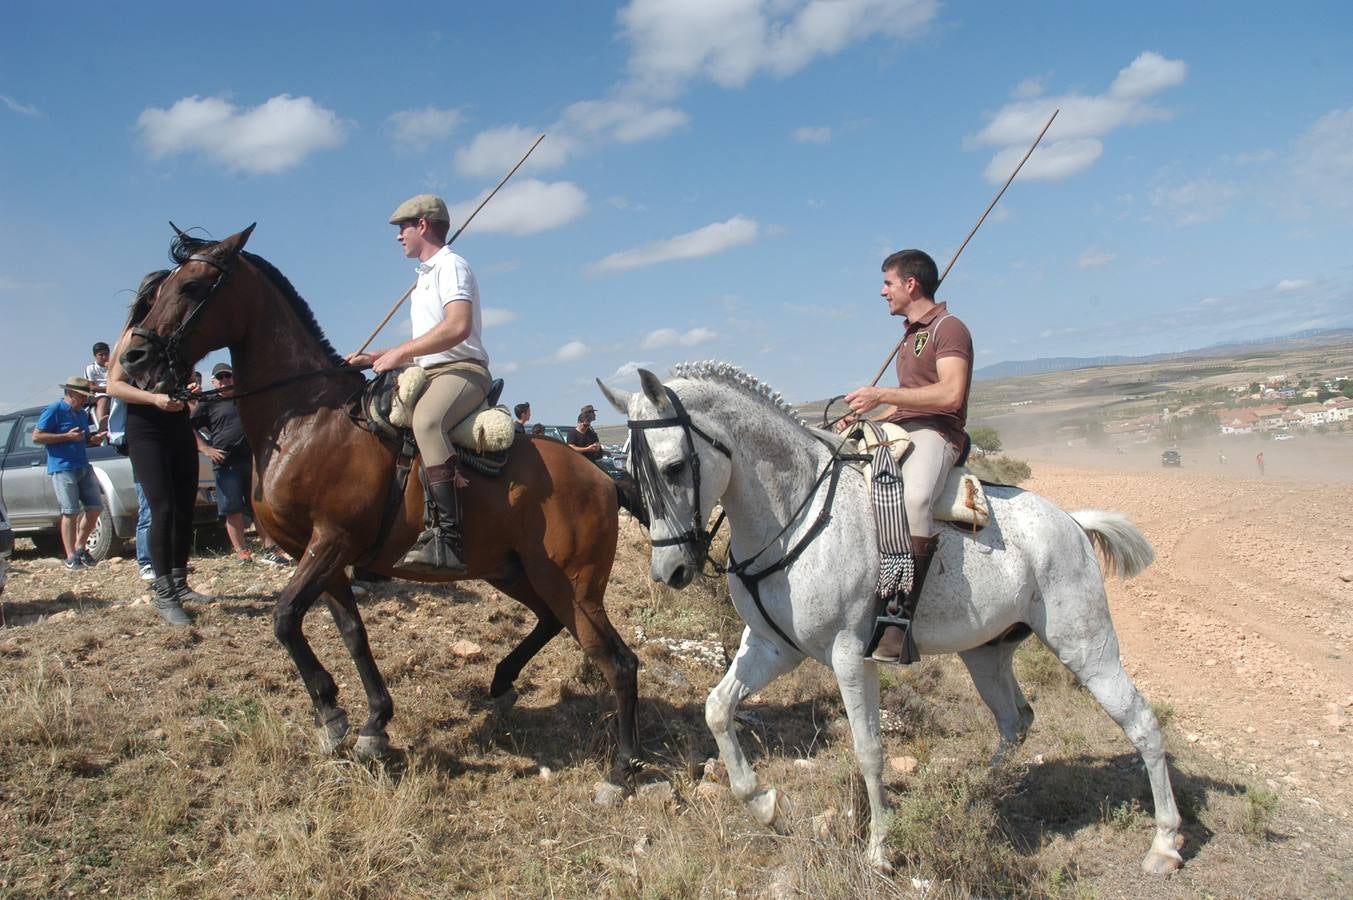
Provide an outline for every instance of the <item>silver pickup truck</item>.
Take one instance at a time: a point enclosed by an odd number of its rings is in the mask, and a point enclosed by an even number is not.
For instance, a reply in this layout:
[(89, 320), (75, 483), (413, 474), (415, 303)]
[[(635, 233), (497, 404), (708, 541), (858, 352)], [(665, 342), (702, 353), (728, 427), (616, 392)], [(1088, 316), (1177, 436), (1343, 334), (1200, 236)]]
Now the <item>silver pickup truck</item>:
[[(60, 510), (50, 476), (46, 473), (46, 449), (32, 440), (34, 425), (45, 407), (34, 407), (0, 415), (0, 501), (8, 512), (9, 524), (15, 537), (31, 537), (41, 552), (64, 556), (59, 531)], [(130, 460), (110, 447), (90, 447), (88, 453), (103, 495), (104, 510), (87, 544), (88, 550), (94, 558), (102, 560), (118, 551), (123, 541), (134, 539), (138, 508)], [(199, 453), (199, 483), (194, 519), (197, 524), (217, 522), (214, 478), (210, 461)]]

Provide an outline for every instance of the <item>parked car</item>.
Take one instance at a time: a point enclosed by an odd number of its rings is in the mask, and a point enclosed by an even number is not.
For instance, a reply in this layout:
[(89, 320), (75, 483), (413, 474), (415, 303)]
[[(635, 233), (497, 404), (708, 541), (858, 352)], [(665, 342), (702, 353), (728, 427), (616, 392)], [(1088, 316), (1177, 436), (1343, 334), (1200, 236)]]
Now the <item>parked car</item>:
[[(35, 407), (0, 415), (0, 503), (8, 510), (8, 521), (14, 536), (32, 538), (41, 552), (64, 555), (60, 535), (60, 510), (51, 479), (46, 470), (46, 448), (32, 440), (33, 428), (45, 407)], [(94, 559), (103, 560), (118, 551), (123, 540), (134, 539), (138, 508), (130, 460), (109, 446), (89, 447), (88, 454), (103, 496), (103, 511), (86, 545)], [(199, 453), (198, 488), (194, 518), (196, 524), (215, 523), (217, 519), (214, 477), (209, 459)]]
[(1293, 440), (1296, 436), (1289, 432), (1279, 432), (1274, 435), (1274, 441), (1284, 441)]
[(1178, 467), (1182, 466), (1182, 460), (1179, 451), (1172, 449), (1168, 449), (1162, 452), (1161, 463), (1163, 467)]

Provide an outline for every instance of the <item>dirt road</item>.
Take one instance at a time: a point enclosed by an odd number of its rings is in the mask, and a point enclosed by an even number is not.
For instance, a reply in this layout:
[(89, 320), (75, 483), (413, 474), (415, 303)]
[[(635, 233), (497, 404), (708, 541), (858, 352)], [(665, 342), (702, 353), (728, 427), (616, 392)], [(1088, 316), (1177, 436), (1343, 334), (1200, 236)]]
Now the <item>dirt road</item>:
[(1169, 702), (1187, 736), (1310, 805), (1340, 817), (1353, 812), (1353, 578), (1353, 485), (1346, 481), (1307, 481), (1294, 478), (1199, 474), (1185, 468), (1111, 472), (1034, 459), (1034, 479), (1026, 485), (1067, 508), (1114, 508), (1130, 515), (1156, 547), (1158, 561), (1135, 581), (1110, 583), (1109, 592), (1125, 665), (1149, 699)]

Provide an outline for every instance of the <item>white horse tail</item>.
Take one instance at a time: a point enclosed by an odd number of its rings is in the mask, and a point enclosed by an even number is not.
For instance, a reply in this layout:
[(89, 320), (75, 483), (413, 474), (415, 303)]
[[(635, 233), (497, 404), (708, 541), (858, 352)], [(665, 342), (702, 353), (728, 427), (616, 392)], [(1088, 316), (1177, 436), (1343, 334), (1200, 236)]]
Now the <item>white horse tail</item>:
[(1142, 532), (1120, 513), (1098, 510), (1078, 510), (1069, 513), (1086, 534), (1103, 561), (1107, 574), (1129, 579), (1146, 569), (1156, 558), (1153, 548)]

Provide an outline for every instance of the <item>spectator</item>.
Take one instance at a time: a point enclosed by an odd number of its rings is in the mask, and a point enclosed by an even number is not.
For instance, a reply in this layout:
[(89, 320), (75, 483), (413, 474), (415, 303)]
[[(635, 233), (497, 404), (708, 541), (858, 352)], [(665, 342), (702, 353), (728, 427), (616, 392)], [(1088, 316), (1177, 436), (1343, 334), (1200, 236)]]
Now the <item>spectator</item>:
[(590, 423), (596, 419), (595, 408), (589, 404), (583, 407), (580, 411), (575, 429), (569, 432), (567, 436), (567, 444), (573, 449), (588, 459), (595, 462), (601, 459), (604, 454), (599, 438)]
[(1264, 455), (1261, 450), (1256, 456), (1256, 462), (1259, 475), (1263, 477), (1265, 468), (1264, 459)]
[(529, 403), (519, 403), (514, 408), (514, 414), (515, 418), (514, 427), (515, 432), (524, 434), (527, 433), (527, 424), (530, 418), (531, 410)]
[(86, 366), (85, 375), (95, 393), (95, 417), (98, 431), (106, 431), (109, 412), (109, 399), (106, 394), (110, 349), (107, 343), (101, 341), (95, 343), (92, 348), (94, 362)]
[[(90, 380), (76, 376), (62, 385), (63, 398), (50, 404), (37, 419), (33, 434), (33, 442), (47, 446), (47, 472), (51, 476), (61, 512), (61, 534), (66, 556), (65, 567), (73, 572), (97, 565), (85, 546), (102, 510), (102, 502), (98, 482), (88, 461), (87, 446), (100, 444), (101, 436), (90, 433), (88, 412), (84, 409), (93, 392)], [(85, 515), (80, 518), (81, 507)]]
[[(242, 562), (252, 561), (245, 537), (245, 514), (248, 509), (253, 465), (250, 450), (234, 399), (219, 399), (208, 402), (198, 402), (191, 418), (198, 450), (211, 459), (216, 482), (218, 511), (225, 522), (227, 534), (238, 559)], [(268, 564), (282, 566), (289, 565), (289, 561), (278, 552), (275, 544), (263, 528), (255, 523), (263, 548), (256, 558)], [(233, 392), (233, 371), (230, 364), (220, 363), (212, 368), (212, 387), (227, 397)]]
[(108, 383), (110, 396), (126, 404), (126, 440), (135, 480), (141, 485), (150, 507), (149, 550), (155, 578), (152, 585), (155, 611), (168, 625), (189, 626), (192, 620), (183, 607), (184, 602), (210, 602), (214, 599), (191, 590), (187, 584), (187, 561), (191, 547), (194, 508), (198, 477), (198, 459), (186, 404), (168, 394), (133, 383), (121, 367), (120, 357), (132, 335), (132, 329), (139, 326), (155, 301), (157, 288), (169, 272), (152, 272), (141, 281), (127, 326), (116, 342)]
[(530, 434), (533, 436), (545, 436), (546, 434), (544, 426), (542, 423), (536, 423), (531, 426)]

